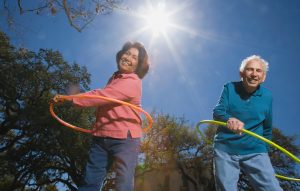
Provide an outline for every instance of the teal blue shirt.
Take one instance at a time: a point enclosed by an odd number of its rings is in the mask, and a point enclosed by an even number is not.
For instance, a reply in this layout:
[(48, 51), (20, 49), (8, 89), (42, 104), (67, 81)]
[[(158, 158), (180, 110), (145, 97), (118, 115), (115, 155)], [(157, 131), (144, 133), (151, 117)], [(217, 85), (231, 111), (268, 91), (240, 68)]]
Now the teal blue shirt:
[[(250, 94), (246, 92), (241, 82), (232, 82), (225, 85), (218, 103), (213, 111), (213, 116), (214, 120), (226, 122), (229, 118), (233, 117), (238, 119), (244, 123), (244, 128), (268, 139), (272, 139), (272, 93), (260, 85), (255, 92)], [(214, 141), (214, 147), (230, 154), (243, 155), (247, 154), (268, 152), (268, 148), (267, 144), (255, 138), (244, 133), (241, 135), (235, 134), (225, 127), (219, 125)]]

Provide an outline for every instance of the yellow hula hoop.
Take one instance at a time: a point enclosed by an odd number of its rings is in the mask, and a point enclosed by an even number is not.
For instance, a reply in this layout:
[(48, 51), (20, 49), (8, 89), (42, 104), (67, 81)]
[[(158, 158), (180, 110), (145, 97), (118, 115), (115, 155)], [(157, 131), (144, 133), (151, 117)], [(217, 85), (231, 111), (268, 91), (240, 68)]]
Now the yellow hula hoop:
[[(300, 159), (282, 147), (275, 143), (263, 137), (245, 129), (242, 129), (242, 133), (243, 132), (260, 140), (276, 148), (282, 152), (290, 158), (294, 160), (295, 162), (300, 163)], [(204, 140), (206, 140), (203, 134), (200, 130), (200, 128), (199, 128), (201, 124), (205, 124), (205, 123), (217, 125), (226, 126), (228, 125), (224, 122), (217, 121), (213, 120), (203, 120), (197, 123), (196, 128), (199, 133)], [(281, 179), (291, 181), (295, 181), (300, 182), (300, 179), (298, 178), (293, 178), (275, 174), (276, 177)]]
[[(131, 104), (127, 102), (121, 101), (113, 98), (109, 98), (104, 96), (84, 95), (79, 95), (81, 94), (77, 95), (68, 95), (70, 96), (63, 95), (59, 95), (60, 100), (61, 99), (74, 98), (80, 98), (97, 99), (101, 99), (124, 105), (125, 105), (131, 108), (144, 114), (145, 115), (148, 122), (148, 123), (147, 127), (143, 128), (143, 132), (148, 132), (152, 126), (153, 122), (153, 120), (151, 116), (145, 111), (141, 108), (135, 105)], [(54, 103), (56, 103), (55, 101), (51, 101), (50, 104), (50, 111), (51, 115), (63, 125), (72, 129), (78, 131), (86, 133), (90, 133), (93, 131), (91, 130), (90, 130), (75, 126), (71, 124), (66, 122), (57, 116), (54, 111), (53, 108)], [(55, 98), (56, 97), (52, 98), (55, 99)]]

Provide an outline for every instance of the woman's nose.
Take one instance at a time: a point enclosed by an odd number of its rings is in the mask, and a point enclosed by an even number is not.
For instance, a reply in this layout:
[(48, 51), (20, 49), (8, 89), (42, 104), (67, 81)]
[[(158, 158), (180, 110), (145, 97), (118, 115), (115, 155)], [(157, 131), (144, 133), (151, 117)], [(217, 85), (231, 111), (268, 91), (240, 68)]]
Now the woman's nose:
[(126, 55), (124, 55), (123, 59), (126, 60), (128, 60), (128, 56)]
[(125, 58), (129, 61), (132, 61), (133, 57), (132, 59), (132, 56), (128, 56)]

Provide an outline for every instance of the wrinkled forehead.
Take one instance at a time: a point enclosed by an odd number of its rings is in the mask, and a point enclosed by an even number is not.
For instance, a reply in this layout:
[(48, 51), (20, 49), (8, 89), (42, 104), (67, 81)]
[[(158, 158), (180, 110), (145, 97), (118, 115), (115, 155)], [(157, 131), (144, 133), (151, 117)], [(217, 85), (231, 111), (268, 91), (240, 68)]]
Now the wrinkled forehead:
[(245, 68), (255, 68), (263, 70), (265, 73), (266, 69), (266, 68), (264, 64), (261, 60), (257, 59), (251, 59), (253, 60), (249, 60), (246, 64)]

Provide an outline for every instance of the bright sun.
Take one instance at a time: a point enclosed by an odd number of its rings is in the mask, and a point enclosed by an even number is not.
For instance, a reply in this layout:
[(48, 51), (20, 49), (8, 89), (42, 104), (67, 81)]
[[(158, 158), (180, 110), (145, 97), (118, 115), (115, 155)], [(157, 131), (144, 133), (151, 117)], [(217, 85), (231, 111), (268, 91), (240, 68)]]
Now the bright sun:
[(149, 39), (150, 45), (156, 41), (163, 38), (167, 44), (169, 48), (173, 51), (173, 44), (171, 39), (174, 35), (179, 36), (178, 32), (182, 32), (190, 34), (194, 34), (193, 30), (187, 28), (179, 23), (177, 22), (182, 19), (182, 13), (186, 13), (186, 8), (190, 5), (185, 3), (177, 4), (170, 4), (166, 5), (165, 1), (162, 0), (157, 4), (152, 1), (154, 0), (147, 0), (145, 5), (138, 10), (137, 12), (133, 12), (136, 18), (139, 18), (142, 27), (130, 35), (134, 35), (144, 34), (150, 32), (151, 36)]
[(172, 24), (171, 16), (172, 16), (171, 12), (167, 12), (166, 10), (166, 6), (164, 2), (159, 3), (155, 6), (148, 1), (148, 5), (145, 10), (141, 10), (140, 12), (142, 13), (136, 15), (142, 19), (143, 27), (136, 33), (142, 33), (140, 32), (148, 31), (152, 32), (152, 38), (154, 37), (158, 37), (162, 35), (166, 35), (169, 29)]
[(159, 3), (156, 9), (151, 7), (149, 10), (149, 12), (145, 18), (146, 20), (146, 28), (152, 30), (153, 34), (154, 35), (156, 36), (160, 34), (160, 33), (164, 34), (166, 33), (168, 28), (171, 21), (170, 21), (168, 13), (165, 10), (165, 4), (163, 3)]

